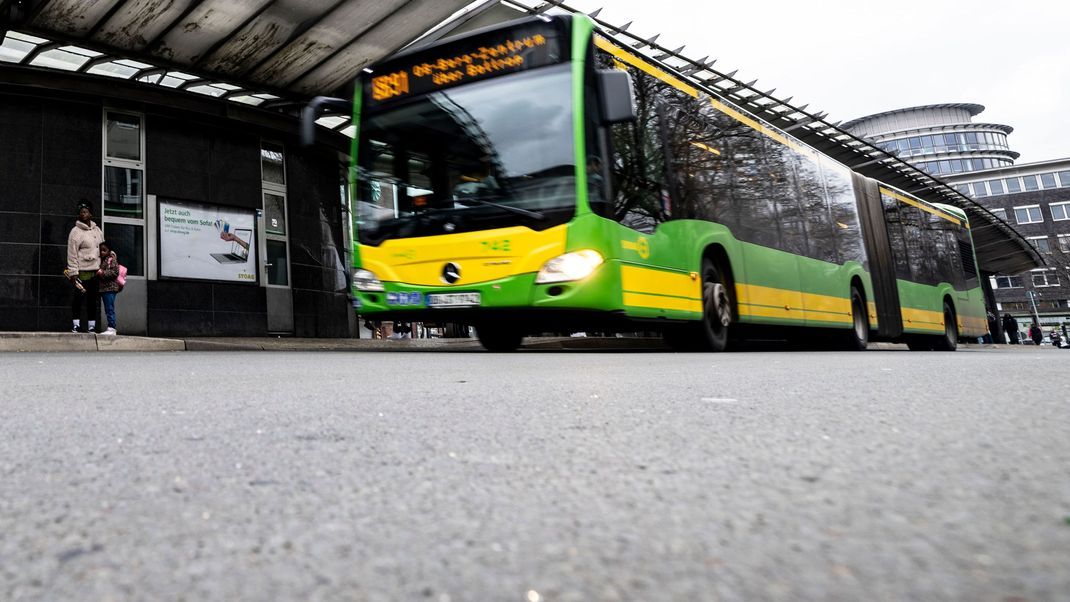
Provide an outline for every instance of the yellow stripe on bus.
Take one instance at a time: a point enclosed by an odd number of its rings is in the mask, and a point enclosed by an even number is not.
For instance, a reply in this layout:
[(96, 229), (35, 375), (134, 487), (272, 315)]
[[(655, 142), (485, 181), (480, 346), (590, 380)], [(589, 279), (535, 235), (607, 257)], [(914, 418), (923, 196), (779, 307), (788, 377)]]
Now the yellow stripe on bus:
[(801, 307), (793, 306), (798, 300), (798, 291), (794, 291), (783, 289), (747, 284), (737, 284), (736, 288), (739, 305), (752, 305), (773, 306), (781, 308), (784, 312), (795, 311), (802, 311)]
[(595, 36), (595, 43), (597, 47), (609, 53), (619, 60), (635, 67), (693, 97), (698, 98), (698, 90), (692, 86), (644, 61), (632, 54), (623, 50), (600, 36)]
[(901, 310), (904, 328), (926, 330), (940, 332), (944, 331), (943, 313), (935, 311), (903, 307)]
[[(617, 60), (633, 66), (646, 73), (695, 98), (699, 98), (699, 90), (676, 77), (648, 63), (637, 56), (618, 47), (602, 37), (595, 36), (595, 43), (597, 47), (609, 53)], [(816, 162), (816, 155), (813, 150), (789, 138), (780, 132), (770, 127), (716, 99), (710, 98), (712, 106), (742, 123), (788, 147)]]
[(987, 319), (983, 318), (968, 316), (958, 316), (960, 330), (964, 335), (971, 336), (978, 336), (982, 335), (988, 331), (988, 326)]
[(623, 292), (623, 302), (625, 306), (675, 310), (694, 312), (701, 314), (703, 310), (701, 301), (694, 299), (690, 299), (632, 292)]
[[(850, 324), (852, 320), (851, 304), (848, 298), (795, 291), (749, 284), (736, 284), (739, 310), (741, 315), (781, 318), (796, 320), (809, 319), (809, 320)], [(876, 318), (874, 305), (870, 304), (870, 321), (875, 322)], [(801, 295), (802, 307), (796, 306)]]
[(805, 156), (812, 161), (816, 161), (816, 154), (810, 149), (789, 138), (776, 130), (716, 99), (711, 98), (710, 101), (715, 108), (720, 111), (755, 130)]
[(963, 225), (962, 220), (935, 208), (886, 188), (881, 187), (880, 192), (896, 199), (901, 202), (918, 208), (926, 212), (959, 225)]
[(621, 264), (621, 275), (622, 287), (624, 291), (641, 293), (649, 293), (686, 298), (697, 301), (701, 301), (701, 286), (697, 277), (693, 279), (690, 275), (661, 270), (651, 269), (633, 265)]

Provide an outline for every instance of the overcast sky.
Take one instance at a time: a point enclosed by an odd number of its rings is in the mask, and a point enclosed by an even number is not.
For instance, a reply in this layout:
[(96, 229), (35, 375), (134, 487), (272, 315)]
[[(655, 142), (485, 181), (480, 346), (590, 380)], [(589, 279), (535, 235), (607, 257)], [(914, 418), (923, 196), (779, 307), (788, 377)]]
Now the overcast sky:
[(944, 0), (877, 2), (862, 0), (787, 1), (641, 0), (573, 0), (571, 5), (587, 12), (605, 6), (598, 18), (617, 24), (636, 21), (629, 31), (645, 37), (661, 32), (660, 44), (673, 49), (686, 44), (685, 54), (697, 59), (707, 55), (718, 60), (716, 68), (725, 73), (738, 68), (737, 78), (747, 81), (758, 78), (758, 89), (777, 88), (777, 97), (794, 96), (793, 102), (828, 112), (831, 123), (902, 107), (949, 102), (974, 102), (987, 108), (975, 121), (1007, 124), (1015, 128), (1008, 143), (1022, 155), (1018, 163), (1070, 157), (1070, 3), (1062, 0)]

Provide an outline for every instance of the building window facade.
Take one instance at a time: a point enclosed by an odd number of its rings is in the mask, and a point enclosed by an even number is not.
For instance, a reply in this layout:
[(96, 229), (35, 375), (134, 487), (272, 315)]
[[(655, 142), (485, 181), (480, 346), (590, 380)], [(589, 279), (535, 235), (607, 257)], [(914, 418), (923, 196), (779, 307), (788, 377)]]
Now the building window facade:
[(1044, 221), (1039, 204), (1027, 206), (1015, 207), (1014, 210), (1017, 224), (1024, 224), (1041, 223)]
[(1066, 202), (1052, 203), (1049, 206), (1053, 221), (1063, 221), (1070, 220), (1070, 201)]
[(992, 283), (994, 288), (998, 289), (1021, 288), (1023, 287), (1023, 282), (1021, 276), (995, 276)]
[(1052, 252), (1048, 237), (1046, 236), (1039, 236), (1035, 237), (1028, 237), (1027, 240), (1036, 247), (1039, 252), (1045, 254), (1051, 254)]
[(1060, 282), (1058, 273), (1056, 269), (1042, 269), (1031, 271), (1032, 282), (1035, 288), (1055, 287), (1059, 286)]
[(1057, 238), (1058, 242), (1058, 247), (1061, 253), (1070, 254), (1070, 234), (1059, 234)]
[(102, 193), (101, 223), (105, 238), (133, 277), (143, 277), (145, 273), (145, 145), (144, 118), (141, 114), (122, 110), (104, 109), (103, 114), (102, 142), (103, 146)]
[(285, 287), (289, 286), (289, 275), (290, 271), (288, 247), (286, 175), (285, 162), (285, 150), (282, 145), (264, 141), (261, 145), (262, 193), (264, 212), (266, 285)]

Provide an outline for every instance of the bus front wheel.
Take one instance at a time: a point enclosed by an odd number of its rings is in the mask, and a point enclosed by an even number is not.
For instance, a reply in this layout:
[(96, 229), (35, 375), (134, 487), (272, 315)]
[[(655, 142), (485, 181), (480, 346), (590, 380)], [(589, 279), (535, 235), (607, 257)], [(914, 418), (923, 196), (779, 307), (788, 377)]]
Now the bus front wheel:
[(702, 285), (703, 319), (701, 325), (701, 332), (705, 347), (713, 351), (723, 351), (727, 348), (729, 340), (729, 328), (733, 318), (732, 301), (732, 287), (725, 270), (718, 266), (711, 258), (704, 258), (702, 262)]
[(520, 347), (523, 339), (523, 335), (520, 331), (503, 324), (482, 324), (476, 326), (476, 331), (477, 337), (481, 344), (486, 350), (494, 352), (509, 352), (514, 351)]

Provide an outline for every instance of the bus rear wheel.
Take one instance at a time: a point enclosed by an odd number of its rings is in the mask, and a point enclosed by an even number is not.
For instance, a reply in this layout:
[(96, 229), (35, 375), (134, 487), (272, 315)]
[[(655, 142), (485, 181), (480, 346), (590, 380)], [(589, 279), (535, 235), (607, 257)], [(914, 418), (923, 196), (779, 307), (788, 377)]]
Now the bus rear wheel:
[(705, 348), (714, 351), (723, 351), (727, 348), (729, 341), (729, 329), (733, 318), (732, 299), (732, 287), (725, 270), (719, 266), (711, 258), (704, 258), (702, 264), (702, 286), (703, 318), (700, 329), (701, 339)]
[(943, 305), (944, 325), (944, 335), (913, 335), (906, 339), (908, 348), (913, 351), (956, 351), (959, 337), (956, 316), (954, 310), (950, 303), (945, 301)]
[(952, 307), (946, 300), (943, 306), (943, 311), (945, 330), (943, 336), (938, 336), (933, 339), (933, 350), (938, 351), (956, 351), (959, 337), (956, 316)]
[(496, 352), (509, 352), (514, 351), (520, 347), (523, 339), (523, 335), (520, 331), (503, 324), (482, 324), (476, 326), (476, 331), (477, 337), (481, 344), (487, 351)]
[(850, 299), (852, 314), (852, 327), (850, 331), (846, 336), (846, 350), (852, 350), (863, 351), (867, 349), (869, 336), (869, 329), (867, 305), (861, 291), (855, 286), (851, 286)]

